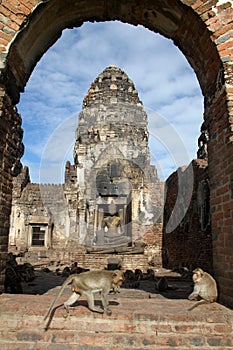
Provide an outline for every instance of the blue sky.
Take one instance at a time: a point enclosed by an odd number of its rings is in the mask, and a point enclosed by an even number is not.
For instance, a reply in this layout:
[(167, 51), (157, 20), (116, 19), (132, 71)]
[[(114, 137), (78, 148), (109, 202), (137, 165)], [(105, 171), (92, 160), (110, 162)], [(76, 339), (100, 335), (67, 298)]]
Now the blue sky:
[(62, 36), (47, 52), (38, 63), (33, 72), (18, 105), (18, 109), (23, 119), (25, 153), (22, 159), (22, 163), (29, 166), (32, 182), (49, 183), (64, 183), (64, 168), (67, 159), (74, 163), (72, 154), (75, 138), (75, 132), (78, 122), (78, 115), (82, 108), (82, 102), (92, 82), (108, 65), (114, 64), (121, 68), (133, 81), (148, 115), (149, 143), (151, 154), (151, 162), (156, 165), (161, 180), (165, 180), (179, 166), (187, 165), (191, 159), (196, 158), (197, 146), (197, 139), (200, 134), (200, 128), (203, 118), (203, 99), (196, 76), (186, 59), (173, 42), (140, 26), (133, 26), (115, 21), (102, 23), (86, 23), (79, 28), (75, 29), (64, 30)]

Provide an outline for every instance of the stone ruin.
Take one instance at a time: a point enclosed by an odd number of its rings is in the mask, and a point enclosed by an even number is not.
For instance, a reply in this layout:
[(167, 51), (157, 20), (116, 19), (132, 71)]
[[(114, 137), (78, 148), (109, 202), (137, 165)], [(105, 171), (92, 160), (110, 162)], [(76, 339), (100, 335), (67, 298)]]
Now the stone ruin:
[(10, 251), (27, 253), (28, 257), (61, 259), (65, 252), (76, 254), (80, 253), (79, 260), (84, 253), (107, 254), (139, 254), (150, 259), (156, 255), (156, 264), (161, 265), (163, 198), (164, 184), (159, 180), (155, 166), (150, 164), (150, 154), (148, 144), (147, 116), (134, 85), (127, 75), (118, 67), (111, 65), (100, 74), (91, 85), (83, 101), (83, 108), (79, 115), (79, 120), (76, 132), (74, 151), (74, 165), (67, 161), (65, 169), (65, 183), (60, 185), (48, 184), (34, 184), (30, 182), (29, 170), (26, 166), (14, 180), (9, 246)]
[[(204, 103), (204, 110), (203, 119), (207, 124), (209, 136), (208, 143), (208, 168), (206, 168), (207, 182), (210, 193), (211, 229), (213, 252), (214, 275), (219, 284), (220, 294), (220, 300), (226, 305), (233, 306), (233, 299), (231, 291), (233, 287), (232, 266), (229, 262), (232, 258), (232, 224), (233, 210), (232, 163), (233, 131), (232, 102), (233, 98), (232, 89), (232, 53), (231, 30), (233, 8), (232, 2), (226, 1), (158, 1), (154, 2), (142, 1), (137, 3), (130, 1), (107, 1), (99, 2), (92, 6), (86, 0), (74, 3), (70, 1), (27, 1), (26, 7), (24, 1), (19, 0), (14, 7), (8, 0), (3, 2), (1, 18), (1, 84), (0, 91), (1, 117), (0, 132), (1, 136), (0, 149), (1, 168), (0, 175), (1, 180), (0, 205), (1, 218), (0, 223), (1, 238), (0, 243), (0, 290), (2, 290), (6, 260), (12, 202), (13, 177), (17, 176), (21, 169), (20, 159), (23, 153), (21, 118), (16, 107), (20, 97), (35, 66), (41, 57), (60, 36), (64, 29), (78, 27), (85, 22), (92, 21), (100, 22), (117, 20), (134, 25), (140, 25), (173, 41), (176, 46), (181, 50), (195, 72), (203, 95)], [(195, 204), (191, 210), (199, 228), (199, 211)], [(180, 250), (180, 241), (177, 242), (172, 232), (165, 232)], [(191, 232), (186, 233), (182, 228), (182, 237), (188, 237), (190, 242)], [(171, 262), (171, 249), (167, 255), (167, 259)], [(194, 183), (198, 184), (198, 179), (194, 179)], [(43, 24), (49, 22), (49, 27)], [(186, 244), (184, 238), (182, 245)], [(187, 259), (182, 257), (183, 261)]]

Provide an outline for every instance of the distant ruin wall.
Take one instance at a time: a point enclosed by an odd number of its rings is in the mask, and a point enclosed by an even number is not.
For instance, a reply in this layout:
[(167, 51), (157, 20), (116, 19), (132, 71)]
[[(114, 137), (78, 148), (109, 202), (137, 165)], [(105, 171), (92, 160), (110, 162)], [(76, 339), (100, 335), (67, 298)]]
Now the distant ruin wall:
[(164, 210), (163, 245), (162, 249), (163, 263), (163, 267), (174, 268), (183, 266), (190, 267), (195, 267), (199, 266), (209, 271), (212, 271), (212, 243), (209, 198), (209, 186), (207, 161), (203, 159), (192, 160), (189, 166), (183, 171), (185, 176), (191, 166), (193, 170), (193, 181), (194, 179), (192, 197), (187, 212), (181, 221), (172, 232), (166, 232), (166, 226), (172, 213), (173, 212), (179, 189), (178, 182), (178, 171), (174, 172), (166, 181), (166, 194)]
[(68, 231), (69, 225), (69, 219), (66, 200), (64, 194), (63, 185), (42, 185), (30, 183), (30, 179), (27, 167), (25, 167), (18, 177), (14, 178), (13, 185), (13, 194), (10, 231), (9, 240), (9, 248), (21, 252), (27, 251), (29, 248), (34, 249), (38, 249), (31, 246), (33, 227), (41, 227), (45, 233), (44, 244), (46, 250), (56, 246), (61, 247), (66, 241), (66, 231)]
[(54, 265), (55, 262), (61, 264), (61, 266), (70, 266), (72, 262), (77, 262), (79, 267), (90, 269), (106, 269), (112, 261), (119, 262), (119, 265), (123, 271), (124, 270), (131, 269), (131, 270), (140, 269), (144, 272), (146, 272), (148, 268), (161, 268), (161, 256), (159, 255), (153, 260), (154, 264), (152, 265), (150, 264), (150, 260), (148, 255), (142, 254), (86, 254), (85, 251), (76, 251), (78, 252), (67, 250), (58, 249), (56, 250), (52, 250), (37, 252), (29, 251), (31, 252), (26, 253), (24, 257), (16, 259), (18, 262), (22, 263), (30, 261), (33, 265), (38, 266), (47, 266)]

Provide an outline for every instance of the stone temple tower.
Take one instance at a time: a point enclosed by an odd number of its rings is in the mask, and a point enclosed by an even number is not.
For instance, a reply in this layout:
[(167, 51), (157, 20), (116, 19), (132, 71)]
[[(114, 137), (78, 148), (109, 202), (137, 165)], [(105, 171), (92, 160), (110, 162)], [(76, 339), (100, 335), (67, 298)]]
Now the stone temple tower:
[(121, 253), (144, 253), (143, 246), (147, 243), (146, 254), (150, 245), (161, 251), (162, 226), (161, 222), (163, 203), (163, 183), (159, 181), (155, 167), (150, 164), (150, 155), (148, 144), (147, 116), (133, 83), (121, 69), (115, 66), (108, 66), (94, 81), (84, 99), (76, 132), (74, 151), (74, 163), (66, 162), (64, 184), (36, 184), (30, 183), (29, 169), (25, 168), (14, 180), (11, 221), (10, 238), (9, 242), (12, 250), (24, 252), (29, 250), (38, 253), (43, 249), (54, 260), (53, 251), (59, 252), (63, 255), (64, 246), (67, 253), (74, 252)]
[(155, 167), (150, 164), (150, 155), (148, 144), (147, 116), (134, 85), (127, 75), (118, 67), (111, 65), (106, 68), (95, 80), (91, 85), (83, 102), (83, 108), (79, 116), (74, 152), (74, 167), (77, 177), (76, 237), (79, 243), (99, 249), (128, 246), (140, 239), (159, 218), (161, 214), (161, 188)]

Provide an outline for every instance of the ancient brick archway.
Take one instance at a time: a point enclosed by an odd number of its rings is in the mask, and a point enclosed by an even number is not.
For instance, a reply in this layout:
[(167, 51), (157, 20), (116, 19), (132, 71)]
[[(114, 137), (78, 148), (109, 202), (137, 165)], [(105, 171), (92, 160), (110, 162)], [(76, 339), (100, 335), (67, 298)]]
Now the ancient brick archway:
[(63, 29), (77, 27), (86, 21), (97, 21), (118, 20), (136, 25), (140, 24), (173, 40), (184, 54), (196, 73), (203, 93), (205, 110), (204, 117), (209, 127), (210, 140), (209, 145), (209, 167), (210, 181), (214, 271), (220, 286), (221, 302), (233, 306), (233, 297), (231, 291), (233, 287), (233, 239), (232, 235), (233, 219), (233, 164), (233, 118), (232, 107), (233, 101), (232, 62), (233, 42), (231, 38), (231, 33), (233, 13), (233, 1), (227, 1), (190, 0), (154, 1), (114, 0), (110, 1), (100, 0), (67, 1), (57, 0), (40, 1), (36, 0), (2, 0), (0, 7), (0, 101), (1, 105), (0, 140), (0, 160), (1, 164), (0, 183), (0, 238), (1, 270), (3, 270), (8, 241), (9, 218), (11, 205), (12, 179), (20, 170), (20, 158), (23, 153), (21, 119), (15, 107), (35, 65), (48, 48), (59, 38)]

